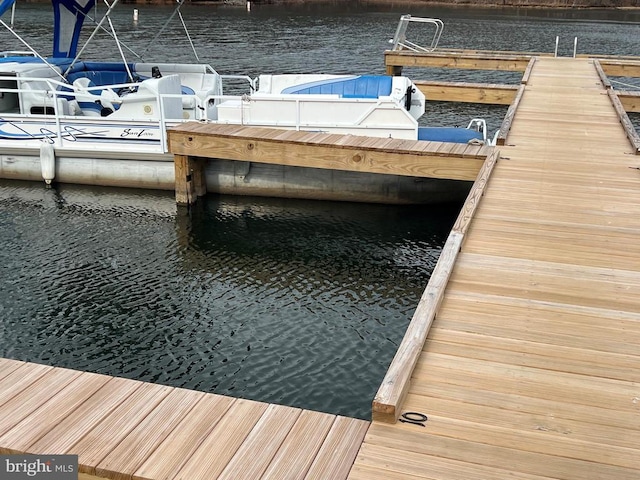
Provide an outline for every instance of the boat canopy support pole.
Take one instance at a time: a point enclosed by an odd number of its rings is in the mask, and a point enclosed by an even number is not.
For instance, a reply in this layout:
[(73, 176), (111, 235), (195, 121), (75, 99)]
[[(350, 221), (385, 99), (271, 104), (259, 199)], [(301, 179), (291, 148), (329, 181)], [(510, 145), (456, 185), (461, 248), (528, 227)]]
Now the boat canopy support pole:
[(197, 62), (200, 62), (200, 60), (188, 30), (186, 24), (180, 11), (178, 9), (178, 14), (185, 32), (190, 44)]
[(180, 9), (184, 2), (184, 0), (177, 0), (177, 5), (174, 11), (149, 43), (149, 46), (143, 51), (142, 55), (146, 54), (151, 45), (154, 45), (156, 41), (166, 28), (175, 16), (177, 14), (179, 15), (188, 38), (194, 52), (196, 58), (198, 62), (200, 61), (196, 52), (192, 41), (185, 23), (183, 18), (180, 12)]
[(118, 3), (119, 0), (114, 0), (110, 6), (106, 0), (104, 1), (108, 8), (107, 11), (104, 15), (91, 34), (70, 65), (65, 72), (65, 76), (69, 72), (74, 65), (81, 56), (87, 46), (92, 40), (109, 16), (111, 12), (115, 7)]
[[(128, 51), (137, 58), (142, 60), (142, 56), (140, 55), (131, 48), (124, 43), (120, 42), (118, 43), (121, 45)], [(103, 26), (101, 26), (101, 25), (97, 27), (110, 36), (115, 39), (115, 38), (111, 31), (110, 31)], [(93, 24), (98, 25), (98, 22), (96, 21), (97, 15), (91, 16), (87, 14), (85, 17), (90, 20)]]
[[(127, 62), (121, 45), (117, 37), (116, 32), (114, 27), (110, 16), (108, 16), (108, 20), (112, 33), (113, 37), (115, 40), (125, 68), (130, 82), (134, 82), (134, 78)], [(109, 3), (105, 0), (105, 4), (109, 5), (107, 4)], [(118, 1), (116, 0), (114, 4)]]
[(58, 76), (62, 78), (62, 80), (66, 82), (65, 77), (52, 65), (43, 57), (32, 47), (16, 32), (8, 25), (4, 21), (0, 19), (0, 23), (9, 31), (21, 42), (38, 58), (45, 64), (55, 72)]

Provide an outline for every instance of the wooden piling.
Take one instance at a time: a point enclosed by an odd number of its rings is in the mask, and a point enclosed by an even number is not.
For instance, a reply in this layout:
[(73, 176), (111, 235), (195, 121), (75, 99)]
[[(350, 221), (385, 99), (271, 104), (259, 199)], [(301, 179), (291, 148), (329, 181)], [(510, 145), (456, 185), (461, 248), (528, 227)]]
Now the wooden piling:
[(198, 197), (206, 195), (206, 185), (205, 170), (206, 160), (203, 158), (192, 157), (187, 155), (174, 155), (175, 177), (175, 187), (176, 203), (184, 205), (194, 204)]

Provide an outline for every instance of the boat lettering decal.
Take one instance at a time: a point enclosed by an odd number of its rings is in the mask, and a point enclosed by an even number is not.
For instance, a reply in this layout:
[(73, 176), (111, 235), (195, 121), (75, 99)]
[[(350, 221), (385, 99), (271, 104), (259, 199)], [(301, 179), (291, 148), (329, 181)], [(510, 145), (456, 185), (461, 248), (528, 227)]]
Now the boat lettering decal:
[(143, 137), (152, 137), (153, 133), (148, 131), (144, 128), (140, 129), (126, 128), (126, 130), (125, 128), (120, 136), (124, 138), (133, 136), (138, 138)]

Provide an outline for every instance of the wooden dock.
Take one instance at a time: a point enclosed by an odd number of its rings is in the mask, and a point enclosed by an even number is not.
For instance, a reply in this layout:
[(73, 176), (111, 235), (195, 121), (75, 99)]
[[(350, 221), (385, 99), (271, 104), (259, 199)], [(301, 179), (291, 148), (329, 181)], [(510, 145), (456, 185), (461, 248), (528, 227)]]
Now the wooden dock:
[[(476, 50), (440, 49), (430, 52), (415, 52), (407, 50), (391, 50), (385, 52), (385, 64), (387, 73), (393, 75), (401, 75), (404, 67), (488, 70), (515, 72), (526, 72), (531, 59), (543, 57), (552, 57), (551, 53), (534, 53)], [(498, 105), (510, 105), (516, 97), (517, 85), (434, 81), (420, 80), (414, 82), (429, 101), (436, 101), (491, 104)], [(609, 76), (640, 78), (640, 57), (594, 56), (581, 54), (576, 58), (589, 58), (598, 60), (604, 73)], [(614, 90), (626, 112), (640, 112), (640, 92), (621, 89)]]
[(233, 398), (113, 377), (4, 359), (0, 359), (0, 453), (75, 454), (79, 456), (80, 480), (109, 479), (130, 480), (296, 479), (345, 479), (370, 422), (299, 409)]
[[(405, 337), (374, 402), (374, 420), (351, 473), (350, 479), (527, 479), (640, 479), (640, 203), (640, 157), (598, 72), (597, 61), (589, 59), (536, 58), (499, 157), (488, 162), (454, 228)], [(429, 418), (415, 423), (391, 422), (410, 411)]]
[[(603, 60), (531, 57), (528, 61), (502, 133), (500, 149), (456, 152), (460, 155), (487, 156), (480, 168), (475, 157), (458, 162), (475, 164), (477, 179), (455, 224), (398, 351), (373, 402), (373, 423), (337, 416), (64, 369), (0, 359), (0, 453), (79, 454), (81, 479), (272, 479), (433, 480), (573, 480), (596, 479), (637, 480), (640, 476), (640, 174), (640, 139), (630, 126), (620, 96), (611, 90)], [(393, 144), (400, 165), (381, 162), (372, 141), (304, 133), (224, 127), (215, 132), (194, 123), (175, 134), (174, 143), (181, 149), (176, 167), (185, 178), (185, 195), (197, 195), (202, 171), (196, 153), (213, 147), (230, 155), (255, 155), (250, 161), (267, 161), (283, 148), (279, 143), (294, 141), (300, 149), (291, 161), (305, 166), (307, 149), (325, 149), (328, 168), (362, 168), (363, 164), (399, 174), (431, 174), (443, 167), (425, 168), (415, 159), (424, 151), (435, 158), (447, 148), (440, 145)]]
[(188, 122), (168, 131), (169, 147), (175, 158), (176, 182), (176, 202), (183, 204), (193, 203), (199, 197), (207, 193), (204, 179), (205, 157), (302, 167), (417, 177), (474, 181), (492, 147), (481, 145), (445, 143), (299, 131), (236, 125), (205, 124), (196, 122)]

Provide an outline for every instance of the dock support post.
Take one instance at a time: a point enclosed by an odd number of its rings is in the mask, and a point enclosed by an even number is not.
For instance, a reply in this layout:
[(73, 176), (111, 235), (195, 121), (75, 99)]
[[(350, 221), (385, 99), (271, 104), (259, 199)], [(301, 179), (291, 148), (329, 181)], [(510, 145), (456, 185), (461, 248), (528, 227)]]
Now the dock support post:
[(178, 204), (189, 205), (195, 203), (197, 198), (206, 194), (206, 182), (204, 169), (205, 165), (205, 159), (192, 157), (184, 155), (174, 155), (175, 177), (175, 191), (176, 201)]
[(401, 76), (403, 67), (402, 66), (392, 65), (387, 65), (386, 68), (386, 73), (387, 75), (396, 76)]
[(192, 173), (192, 180), (194, 184), (195, 193), (196, 197), (201, 197), (207, 194), (205, 168), (207, 160), (201, 157), (191, 159), (194, 161)]

